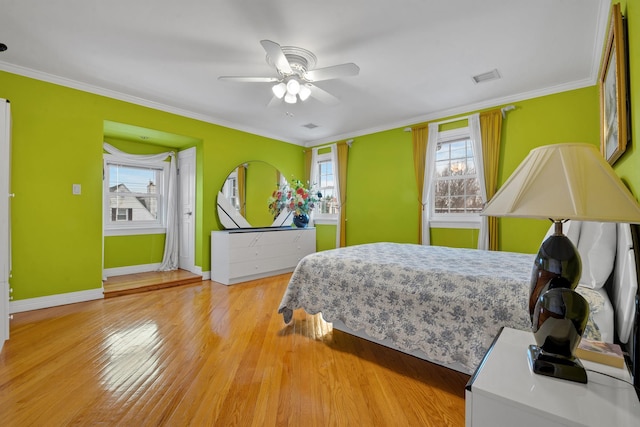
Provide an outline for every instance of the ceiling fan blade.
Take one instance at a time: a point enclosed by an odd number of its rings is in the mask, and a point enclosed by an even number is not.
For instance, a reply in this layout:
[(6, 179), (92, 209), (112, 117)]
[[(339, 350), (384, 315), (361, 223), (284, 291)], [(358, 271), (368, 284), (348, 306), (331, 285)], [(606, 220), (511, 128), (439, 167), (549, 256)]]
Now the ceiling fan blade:
[(311, 96), (328, 105), (337, 105), (341, 101), (336, 97), (328, 92), (316, 86), (311, 84), (307, 84), (307, 86), (311, 91)]
[(288, 60), (279, 44), (269, 40), (261, 40), (261, 44), (265, 50), (267, 54), (271, 59), (279, 72), (285, 74), (290, 74), (293, 72), (290, 65)]
[(352, 63), (343, 64), (307, 71), (304, 76), (307, 80), (312, 82), (333, 79), (358, 75), (360, 69), (356, 64)]
[(261, 77), (239, 76), (220, 76), (217, 80), (222, 80), (236, 82), (252, 82), (263, 83), (276, 82), (280, 80), (275, 77)]
[(273, 96), (270, 101), (267, 105), (268, 108), (275, 107), (273, 106), (280, 105), (283, 101), (283, 100), (274, 96)]

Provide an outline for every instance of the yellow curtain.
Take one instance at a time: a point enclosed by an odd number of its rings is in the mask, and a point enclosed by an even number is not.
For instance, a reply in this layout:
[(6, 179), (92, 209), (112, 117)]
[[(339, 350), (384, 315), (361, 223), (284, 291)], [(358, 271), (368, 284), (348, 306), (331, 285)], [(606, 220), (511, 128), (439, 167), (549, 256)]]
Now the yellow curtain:
[(304, 151), (305, 160), (304, 158), (305, 164), (305, 176), (304, 180), (305, 184), (310, 182), (311, 174), (312, 149), (308, 149)]
[(424, 180), (426, 157), (426, 150), (428, 138), (428, 129), (427, 125), (422, 127), (412, 128), (413, 159), (418, 193), (418, 216), (419, 220), (418, 237), (418, 243), (422, 245), (423, 223), (423, 210), (422, 197), (424, 188)]
[(246, 217), (245, 201), (246, 195), (246, 168), (245, 164), (238, 167), (237, 176), (237, 182), (238, 198), (240, 206), (239, 212), (241, 216)]
[[(498, 181), (498, 170), (501, 139), (502, 119), (502, 113), (500, 109), (480, 113), (479, 115), (484, 163), (485, 181), (487, 196), (488, 201), (496, 194)], [(496, 217), (488, 217), (489, 250), (498, 250), (498, 221)]]
[(340, 247), (346, 247), (346, 220), (347, 180), (347, 174), (348, 152), (349, 147), (346, 141), (344, 141), (337, 144), (337, 155), (339, 184), (340, 206), (341, 207), (340, 212), (339, 224), (340, 232)]

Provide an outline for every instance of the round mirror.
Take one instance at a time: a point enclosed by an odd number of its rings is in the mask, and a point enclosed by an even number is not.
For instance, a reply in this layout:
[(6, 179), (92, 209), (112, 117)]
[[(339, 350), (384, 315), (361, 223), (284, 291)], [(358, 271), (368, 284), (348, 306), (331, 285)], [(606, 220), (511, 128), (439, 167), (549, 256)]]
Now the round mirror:
[[(274, 166), (262, 161), (250, 161), (237, 166), (229, 173), (217, 196), (217, 208), (220, 221), (225, 229), (242, 228), (253, 228), (279, 226), (283, 226), (287, 218), (280, 218), (288, 214), (284, 213), (276, 217), (270, 212), (268, 200), (278, 185), (287, 183), (280, 172)], [(288, 218), (290, 224), (292, 218)]]

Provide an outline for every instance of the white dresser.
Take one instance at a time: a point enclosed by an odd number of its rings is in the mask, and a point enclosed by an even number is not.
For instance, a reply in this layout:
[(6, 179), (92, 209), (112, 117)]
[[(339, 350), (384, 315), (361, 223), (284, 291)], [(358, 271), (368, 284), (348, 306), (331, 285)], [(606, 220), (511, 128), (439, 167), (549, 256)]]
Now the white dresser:
[(213, 231), (211, 235), (211, 280), (228, 285), (293, 271), (300, 260), (305, 256), (316, 251), (316, 233), (315, 228), (271, 228)]

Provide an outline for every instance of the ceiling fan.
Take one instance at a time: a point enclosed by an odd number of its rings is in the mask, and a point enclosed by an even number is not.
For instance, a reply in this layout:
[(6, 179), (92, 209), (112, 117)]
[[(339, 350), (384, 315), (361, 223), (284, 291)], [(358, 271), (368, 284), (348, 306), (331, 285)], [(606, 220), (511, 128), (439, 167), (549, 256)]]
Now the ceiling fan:
[(243, 82), (275, 83), (272, 87), (274, 97), (269, 106), (282, 99), (287, 103), (294, 104), (297, 100), (304, 101), (311, 96), (326, 104), (335, 104), (339, 102), (338, 98), (313, 84), (315, 82), (340, 78), (344, 77), (355, 76), (359, 74), (359, 67), (353, 63), (349, 63), (314, 69), (318, 58), (311, 52), (302, 48), (290, 46), (282, 46), (270, 40), (263, 40), (260, 42), (267, 54), (267, 62), (274, 67), (278, 73), (277, 77), (265, 77), (221, 76), (217, 79), (226, 81)]

